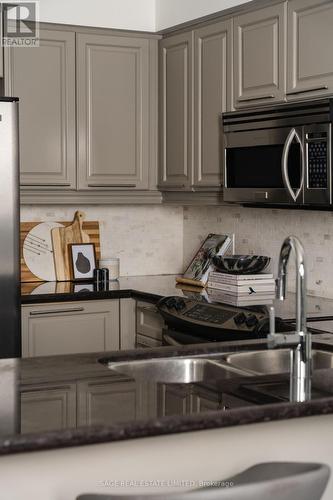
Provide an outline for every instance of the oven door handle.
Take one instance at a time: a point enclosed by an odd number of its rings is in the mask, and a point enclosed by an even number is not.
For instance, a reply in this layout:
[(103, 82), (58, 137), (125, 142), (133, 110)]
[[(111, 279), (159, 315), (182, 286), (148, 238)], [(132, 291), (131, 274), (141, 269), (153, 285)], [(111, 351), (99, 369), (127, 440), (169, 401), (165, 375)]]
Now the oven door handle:
[[(282, 176), (284, 185), (295, 203), (303, 188), (304, 178), (304, 152), (302, 140), (299, 134), (295, 128), (292, 128), (289, 133), (286, 139), (283, 150), (282, 159)], [(288, 162), (290, 147), (294, 139), (298, 142), (300, 146), (301, 156), (301, 181), (300, 186), (295, 192), (290, 183), (288, 171)]]

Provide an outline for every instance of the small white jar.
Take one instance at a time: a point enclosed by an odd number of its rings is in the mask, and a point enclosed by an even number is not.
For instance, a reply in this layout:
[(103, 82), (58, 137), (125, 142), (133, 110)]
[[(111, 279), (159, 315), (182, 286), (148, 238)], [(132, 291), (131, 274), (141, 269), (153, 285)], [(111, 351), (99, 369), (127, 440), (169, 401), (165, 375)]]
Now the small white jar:
[(99, 267), (102, 268), (107, 268), (109, 271), (109, 279), (110, 281), (118, 279), (120, 274), (120, 262), (119, 258), (101, 258), (99, 262)]

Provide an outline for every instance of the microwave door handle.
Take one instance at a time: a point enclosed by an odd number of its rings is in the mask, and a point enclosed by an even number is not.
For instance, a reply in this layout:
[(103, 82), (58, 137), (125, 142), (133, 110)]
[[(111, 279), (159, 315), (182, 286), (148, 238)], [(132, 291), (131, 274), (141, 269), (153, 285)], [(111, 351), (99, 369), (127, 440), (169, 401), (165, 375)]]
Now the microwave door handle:
[[(295, 128), (290, 130), (290, 131), (286, 139), (283, 150), (282, 159), (282, 174), (283, 182), (290, 195), (295, 203), (303, 188), (304, 176), (304, 151), (302, 142), (301, 138), (299, 134)], [(288, 171), (288, 162), (290, 147), (294, 139), (296, 139), (300, 146), (301, 152), (301, 181), (300, 186), (295, 192), (292, 187), (290, 183)]]

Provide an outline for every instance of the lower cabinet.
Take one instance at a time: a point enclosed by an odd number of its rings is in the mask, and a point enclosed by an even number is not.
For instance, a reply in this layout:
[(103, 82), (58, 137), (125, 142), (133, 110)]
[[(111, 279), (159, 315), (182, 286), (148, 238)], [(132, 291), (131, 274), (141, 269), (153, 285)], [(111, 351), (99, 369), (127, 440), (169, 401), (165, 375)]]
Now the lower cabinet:
[(179, 415), (185, 415), (211, 411), (223, 411), (246, 406), (251, 406), (255, 404), (226, 393), (216, 392), (202, 386), (186, 385), (174, 385), (162, 385), (159, 387), (158, 402), (158, 408), (157, 412), (158, 416)]
[(22, 357), (29, 357), (79, 353), (98, 352), (109, 350), (118, 350), (120, 346), (119, 300), (97, 300), (95, 301), (56, 303), (22, 307)]
[(150, 394), (143, 385), (132, 380), (117, 377), (113, 380), (102, 378), (67, 384), (51, 384), (29, 385), (21, 389), (21, 432), (24, 433), (57, 430), (86, 425), (110, 425), (125, 420), (135, 420), (143, 417), (156, 415), (156, 409), (154, 405), (154, 397), (150, 398)]
[(180, 385), (163, 385), (159, 389), (160, 394), (159, 395), (158, 416), (186, 415), (186, 414), (190, 413), (191, 404), (190, 397), (190, 393), (188, 390), (188, 388)]
[(129, 420), (134, 420), (144, 415), (144, 409), (143, 398), (140, 384), (132, 380), (128, 380), (111, 382), (108, 380), (97, 380), (79, 383), (77, 387), (77, 400), (78, 404), (77, 423), (79, 426), (90, 425), (107, 425), (119, 422), (124, 420), (124, 416)]
[(207, 390), (203, 388), (198, 388), (192, 396), (192, 413), (221, 410), (227, 409), (223, 400), (222, 393), (217, 393)]
[(21, 393), (21, 433), (39, 432), (64, 429), (76, 426), (76, 384), (62, 385), (44, 385), (30, 386), (26, 389), (23, 389)]
[(224, 410), (252, 405), (252, 404), (233, 396), (212, 391), (200, 386), (171, 384), (172, 385), (142, 383), (119, 377), (110, 378), (102, 377), (79, 382), (54, 384), (50, 383), (46, 384), (23, 386), (21, 390), (21, 433), (38, 432), (74, 428), (79, 426), (108, 425), (116, 424), (124, 421), (137, 420), (143, 418), (193, 414), (201, 412)]
[(207, 411), (213, 411), (225, 409), (222, 397), (222, 393), (218, 393), (206, 389), (202, 387), (178, 385), (162, 385), (160, 388), (158, 411), (158, 416), (179, 415), (183, 415), (197, 413)]

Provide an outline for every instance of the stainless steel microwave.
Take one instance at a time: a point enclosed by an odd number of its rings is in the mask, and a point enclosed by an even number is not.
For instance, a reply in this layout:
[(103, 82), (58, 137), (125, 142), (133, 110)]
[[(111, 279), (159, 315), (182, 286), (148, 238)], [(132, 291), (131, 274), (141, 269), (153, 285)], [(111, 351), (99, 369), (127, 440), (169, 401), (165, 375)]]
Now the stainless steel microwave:
[(321, 99), (293, 104), (289, 103), (268, 107), (224, 113), (222, 117), (223, 127), (223, 142), (224, 200), (230, 202), (257, 204), (328, 206), (332, 204), (332, 141), (333, 99)]

